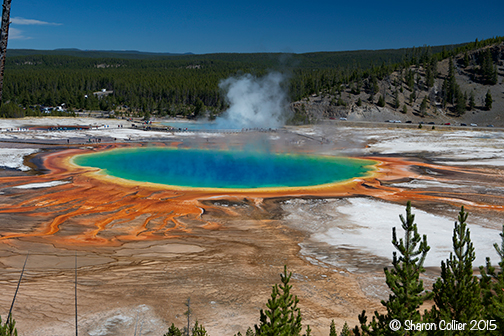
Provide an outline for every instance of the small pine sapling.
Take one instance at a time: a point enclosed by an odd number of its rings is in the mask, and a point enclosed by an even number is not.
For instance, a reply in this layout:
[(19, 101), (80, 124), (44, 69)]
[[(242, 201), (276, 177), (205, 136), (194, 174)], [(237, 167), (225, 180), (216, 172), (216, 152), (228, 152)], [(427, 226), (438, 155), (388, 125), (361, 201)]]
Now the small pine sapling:
[(293, 296), (290, 292), (292, 285), (289, 284), (292, 274), (287, 272), (287, 266), (284, 266), (284, 274), (281, 274), (281, 285), (275, 284), (272, 288), (272, 292), (271, 297), (268, 301), (267, 306), (268, 310), (264, 311), (260, 310), (260, 322), (259, 326), (255, 325), (256, 336), (295, 336), (300, 334), (302, 327), (302, 319), (300, 310), (297, 306), (299, 300), (297, 296)]
[(414, 323), (420, 323), (424, 320), (418, 310), (421, 305), (425, 300), (430, 298), (431, 294), (424, 292), (423, 281), (419, 279), (420, 274), (424, 272), (423, 263), (430, 248), (427, 243), (427, 238), (424, 234), (422, 238), (418, 232), (417, 226), (414, 222), (414, 214), (411, 213), (411, 203), (408, 202), (406, 208), (406, 217), (400, 216), (404, 233), (404, 238), (397, 239), (396, 228), (394, 227), (392, 231), (392, 243), (399, 254), (399, 258), (397, 252), (393, 252), (392, 269), (385, 268), (386, 283), (391, 291), (388, 301), (382, 300), (382, 304), (386, 307), (387, 313), (381, 314), (375, 311), (374, 316), (368, 325), (365, 311), (359, 316), (360, 328), (357, 325), (354, 330), (354, 335), (381, 335), (385, 332), (390, 331), (388, 327), (390, 321), (394, 319), (401, 321), (411, 320)]
[(15, 321), (11, 318), (7, 320), (5, 324), (2, 324), (2, 321), (0, 316), (0, 336), (18, 336), (17, 331), (15, 327)]
[(348, 326), (347, 322), (345, 322), (341, 332), (340, 335), (341, 336), (350, 336), (352, 335), (351, 331)]
[(173, 324), (169, 327), (168, 332), (163, 335), (164, 336), (182, 336), (182, 334), (180, 330), (172, 323)]
[(198, 323), (198, 321), (196, 321), (194, 326), (192, 330), (192, 336), (208, 336), (208, 334), (203, 326)]
[(449, 322), (454, 320), (461, 321), (468, 321), (479, 319), (482, 313), (482, 300), (480, 294), (480, 285), (478, 280), (473, 274), (473, 266), (472, 264), (475, 259), (475, 251), (470, 236), (470, 231), (466, 223), (468, 214), (464, 211), (464, 207), (462, 207), (453, 231), (453, 251), (450, 255), (449, 259), (441, 262), (441, 275), (433, 286), (434, 300), (435, 304), (430, 314), (436, 322), (442, 320)]
[(331, 322), (330, 329), (330, 331), (329, 336), (338, 336), (337, 333), (335, 323), (333, 319)]

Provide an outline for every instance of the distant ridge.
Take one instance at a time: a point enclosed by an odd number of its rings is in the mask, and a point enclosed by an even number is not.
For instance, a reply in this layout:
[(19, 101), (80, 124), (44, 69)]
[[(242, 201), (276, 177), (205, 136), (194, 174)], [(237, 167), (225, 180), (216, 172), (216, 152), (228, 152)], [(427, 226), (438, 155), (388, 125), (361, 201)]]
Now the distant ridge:
[[(368, 68), (372, 65), (379, 66), (383, 64), (399, 63), (416, 49), (416, 47), (410, 48), (369, 50), (330, 51), (323, 51), (304, 53), (261, 52), (251, 53), (211, 53), (207, 54), (181, 53), (168, 53), (146, 52), (131, 50), (82, 50), (74, 48), (66, 48), (51, 50), (19, 49), (7, 49), (7, 63), (17, 62), (22, 57), (55, 57), (60, 56), (91, 59), (102, 59), (149, 60), (154, 61), (161, 60), (165, 61), (184, 60), (188, 62), (201, 62), (210, 61), (225, 62), (250, 66), (255, 68), (259, 66), (263, 68), (278, 68), (280, 63), (283, 68), (289, 67), (319, 69), (323, 68), (348, 67), (357, 67)], [(467, 43), (453, 45), (429, 46), (433, 53), (438, 53), (445, 49), (449, 51), (462, 46)]]
[(171, 56), (194, 55), (193, 53), (182, 53), (144, 52), (133, 50), (82, 50), (75, 48), (59, 48), (61, 49), (48, 50), (26, 49), (7, 49), (7, 57), (43, 55), (60, 55), (91, 58), (115, 58), (138, 59), (144, 59), (157, 58)]
[[(147, 52), (135, 50), (83, 50), (76, 48), (60, 48), (52, 50), (32, 49), (7, 49), (7, 57), (46, 55), (67, 56), (90, 58), (113, 58), (136, 59), (160, 59), (168, 57), (192, 56), (197, 58), (206, 59), (213, 59), (226, 61), (237, 60), (243, 61), (244, 59), (249, 60), (249, 56), (254, 55), (254, 58), (268, 57), (274, 55), (281, 55), (286, 54), (299, 56), (308, 60), (316, 55), (316, 58), (327, 56), (331, 57), (334, 56), (343, 59), (347, 58), (352, 59), (356, 56), (360, 59), (364, 54), (367, 59), (369, 56), (376, 57), (377, 63), (390, 61), (394, 62), (399, 60), (403, 55), (416, 48), (415, 46), (410, 48), (384, 49), (370, 50), (366, 49), (339, 51), (320, 51), (301, 53), (263, 52), (240, 53), (228, 52), (218, 53), (196, 54), (191, 52), (183, 53), (155, 52)], [(430, 46), (433, 53), (440, 52), (443, 48), (450, 50), (465, 45), (465, 42), (460, 44)], [(397, 57), (399, 53), (401, 56)]]

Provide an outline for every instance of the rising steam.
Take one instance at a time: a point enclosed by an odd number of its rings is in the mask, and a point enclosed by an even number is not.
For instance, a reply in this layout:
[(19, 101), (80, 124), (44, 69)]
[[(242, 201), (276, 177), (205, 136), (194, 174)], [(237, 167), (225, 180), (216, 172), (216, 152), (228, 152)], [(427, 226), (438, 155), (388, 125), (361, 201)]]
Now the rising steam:
[(221, 116), (216, 119), (217, 126), (222, 129), (241, 128), (276, 128), (284, 125), (288, 115), (288, 108), (287, 87), (285, 84), (286, 77), (278, 72), (273, 72), (263, 77), (258, 78), (248, 74), (238, 77), (232, 77), (220, 82), (219, 87), (226, 92), (226, 100), (230, 107)]

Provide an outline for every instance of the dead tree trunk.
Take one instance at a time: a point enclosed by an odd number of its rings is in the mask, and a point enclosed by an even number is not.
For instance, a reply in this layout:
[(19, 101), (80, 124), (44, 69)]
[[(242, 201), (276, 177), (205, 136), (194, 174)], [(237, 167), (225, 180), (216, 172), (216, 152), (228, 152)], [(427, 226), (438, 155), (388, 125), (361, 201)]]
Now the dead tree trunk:
[(4, 0), (3, 4), (1, 28), (0, 41), (0, 105), (3, 97), (3, 83), (5, 63), (7, 49), (8, 35), (9, 28), (10, 22), (10, 16), (11, 0)]

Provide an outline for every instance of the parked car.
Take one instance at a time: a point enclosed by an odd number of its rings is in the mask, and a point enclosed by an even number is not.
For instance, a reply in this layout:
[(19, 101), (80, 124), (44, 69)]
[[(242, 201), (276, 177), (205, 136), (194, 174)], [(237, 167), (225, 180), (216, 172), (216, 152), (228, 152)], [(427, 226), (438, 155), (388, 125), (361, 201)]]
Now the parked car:
[(340, 117), (339, 119), (342, 121), (346, 121), (348, 119), (345, 117)]
[(444, 125), (451, 125), (451, 123), (447, 122), (448, 123), (444, 123)]
[(410, 120), (409, 120), (404, 123), (410, 124), (413, 122)]
[(475, 123), (471, 123), (470, 126), (475, 127), (479, 126)]
[(436, 123), (432, 122), (427, 123), (430, 125), (434, 125)]
[(486, 126), (488, 127), (494, 127), (494, 125), (490, 124), (488, 125)]
[(460, 126), (467, 126), (467, 124), (465, 123), (461, 123)]

